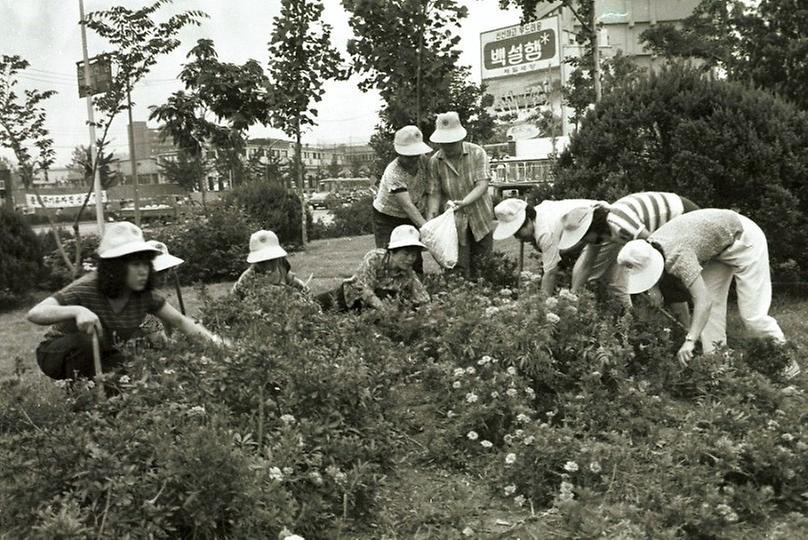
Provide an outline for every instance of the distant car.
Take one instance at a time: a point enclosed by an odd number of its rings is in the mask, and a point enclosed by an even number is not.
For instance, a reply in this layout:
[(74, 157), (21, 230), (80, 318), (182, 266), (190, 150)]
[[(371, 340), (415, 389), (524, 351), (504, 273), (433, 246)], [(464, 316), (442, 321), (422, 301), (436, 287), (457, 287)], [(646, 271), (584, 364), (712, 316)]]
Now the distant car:
[(308, 201), (308, 203), (312, 208), (317, 209), (327, 209), (327, 200), (330, 193), (326, 192), (316, 192), (311, 195)]

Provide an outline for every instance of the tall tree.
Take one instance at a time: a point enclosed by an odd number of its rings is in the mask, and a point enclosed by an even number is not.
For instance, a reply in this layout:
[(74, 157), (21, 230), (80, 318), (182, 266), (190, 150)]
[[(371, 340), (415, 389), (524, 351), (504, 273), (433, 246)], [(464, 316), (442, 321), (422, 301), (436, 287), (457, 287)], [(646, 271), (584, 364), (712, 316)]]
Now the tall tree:
[[(108, 55), (115, 67), (112, 83), (106, 93), (94, 98), (94, 104), (105, 116), (96, 125), (102, 128), (102, 135), (97, 143), (98, 151), (104, 146), (110, 125), (119, 112), (126, 110), (132, 105), (130, 99), (131, 89), (148, 74), (152, 67), (157, 63), (158, 57), (174, 50), (180, 45), (180, 41), (176, 36), (183, 27), (190, 25), (199, 25), (207, 15), (202, 11), (194, 10), (184, 11), (167, 18), (164, 22), (157, 22), (154, 18), (160, 9), (170, 4), (172, 0), (156, 0), (140, 9), (132, 10), (119, 6), (89, 13), (86, 18), (87, 26), (108, 43), (112, 50)], [(84, 208), (82, 205), (73, 229), (78, 230), (78, 221)], [(134, 156), (130, 156), (130, 161), (134, 164)], [(136, 204), (138, 196), (135, 189)], [(136, 212), (136, 220), (140, 217)]]
[(306, 126), (314, 125), (318, 112), (312, 105), (322, 100), (324, 81), (340, 78), (344, 75), (339, 54), (330, 42), (331, 27), (322, 21), (323, 4), (318, 0), (281, 0), (281, 14), (273, 20), (273, 30), (269, 43), (269, 69), (273, 95), (272, 118), (274, 126), (280, 128), (288, 135), (294, 137), (295, 145), (294, 175), (297, 181), (302, 214), (301, 241), (305, 247), (307, 241), (305, 201), (303, 194), (304, 185), (301, 140), (302, 133)]
[(645, 31), (642, 37), (652, 50), (668, 58), (697, 58), (706, 66), (720, 68), (729, 79), (741, 81), (773, 91), (797, 104), (802, 109), (808, 109), (808, 46), (808, 9), (803, 1), (761, 0), (753, 4), (739, 0), (702, 0), (694, 12), (678, 26), (663, 24)]
[(427, 139), (434, 128), (434, 118), (437, 113), (456, 110), (469, 131), (469, 139), (482, 142), (492, 135), (494, 122), (485, 109), (493, 102), (481, 87), (469, 82), (469, 69), (459, 65), (460, 54), (458, 28), (469, 11), (455, 0), (391, 0), (383, 2), (369, 2), (362, 0), (343, 0), (343, 4), (350, 13), (350, 24), (356, 37), (347, 44), (353, 61), (352, 70), (362, 76), (360, 87), (364, 90), (377, 89), (385, 103), (380, 113), (381, 122), (370, 142), (377, 155), (376, 172), (380, 173), (394, 155), (392, 137), (394, 131), (406, 125), (418, 125)]
[[(90, 147), (79, 145), (73, 151), (71, 162), (67, 167), (81, 174), (86, 186), (86, 182), (92, 183), (95, 170)], [(101, 150), (98, 154), (98, 168), (100, 176), (102, 189), (106, 189), (116, 184), (119, 179), (117, 175), (112, 172), (110, 166), (114, 160), (112, 153), (106, 153)]]
[(174, 159), (162, 158), (158, 160), (158, 165), (162, 173), (168, 178), (170, 182), (178, 185), (189, 192), (203, 189), (203, 183), (207, 181), (208, 168), (205, 160), (199, 156), (190, 154), (183, 150), (179, 150)]
[[(1, 55), (0, 60), (0, 145), (12, 150), (17, 160), (17, 166), (24, 187), (33, 191), (41, 207), (46, 208), (34, 180), (36, 174), (42, 171), (45, 175), (55, 159), (55, 152), (53, 148), (53, 140), (45, 126), (46, 116), (42, 103), (56, 93), (55, 91), (25, 90), (21, 97), (14, 88), (19, 82), (18, 74), (29, 67), (29, 63), (24, 59), (15, 55)], [(50, 213), (46, 211), (45, 214), (59, 252), (68, 268), (75, 273), (76, 264), (72, 262), (64, 249)]]
[(326, 169), (327, 173), (330, 178), (335, 178), (339, 177), (342, 168), (339, 164), (336, 154), (332, 156), (332, 158), (329, 164)]
[[(163, 137), (172, 137), (176, 145), (193, 159), (206, 161), (205, 148), (210, 146), (217, 156), (213, 163), (204, 166), (216, 168), (220, 178), (234, 176), (241, 172), (241, 165), (236, 163), (244, 147), (247, 130), (256, 123), (267, 124), (269, 101), (268, 80), (259, 62), (251, 59), (241, 65), (219, 61), (213, 40), (200, 39), (187, 55), (188, 60), (178, 76), (186, 88), (172, 94), (163, 105), (151, 107), (150, 119), (162, 122)], [(206, 186), (202, 183), (203, 203)]]

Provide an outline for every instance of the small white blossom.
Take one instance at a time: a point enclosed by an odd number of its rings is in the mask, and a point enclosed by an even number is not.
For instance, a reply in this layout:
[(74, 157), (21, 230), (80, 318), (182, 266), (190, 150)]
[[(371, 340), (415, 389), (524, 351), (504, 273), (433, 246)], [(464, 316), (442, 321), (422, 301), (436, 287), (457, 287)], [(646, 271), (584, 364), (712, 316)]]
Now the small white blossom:
[(578, 296), (574, 293), (572, 293), (569, 289), (563, 288), (559, 291), (559, 292), (558, 296), (563, 299), (573, 302), (575, 302), (578, 300)]
[(579, 468), (577, 463), (573, 461), (567, 461), (564, 466), (564, 470), (571, 473), (578, 472)]
[(514, 436), (517, 438), (521, 438), (523, 436), (524, 432), (522, 429), (518, 429), (514, 432)]
[(313, 471), (308, 474), (310, 480), (317, 486), (322, 486), (324, 482), (320, 473), (316, 471)]
[(473, 441), (477, 440), (479, 436), (478, 436), (477, 432), (472, 430), (467, 433), (467, 437), (468, 439)]
[(511, 290), (507, 288), (504, 288), (500, 290), (500, 295), (504, 297), (511, 297), (513, 293), (512, 290)]
[(504, 488), (504, 495), (509, 496), (516, 492), (516, 486), (512, 484), (510, 484)]
[(505, 458), (505, 462), (507, 465), (511, 465), (515, 463), (517, 458), (516, 454), (514, 453), (508, 453)]
[(453, 410), (449, 410), (446, 414), (447, 417), (449, 418), (453, 418), (457, 415), (456, 414)]
[(283, 481), (283, 474), (281, 470), (277, 467), (271, 467), (269, 470), (269, 476), (272, 480), (279, 481)]
[(528, 387), (525, 390), (526, 394), (531, 397), (531, 398), (535, 396), (535, 392), (532, 388)]
[(171, 369), (164, 369), (163, 373), (167, 375), (172, 375), (176, 373), (175, 370)]
[(516, 397), (518, 393), (516, 389), (511, 387), (506, 391), (506, 395), (511, 398)]
[(487, 440), (482, 440), (480, 443), (484, 448), (489, 449), (493, 447), (493, 443)]
[(280, 415), (280, 419), (284, 424), (289, 425), (293, 424), (297, 421), (296, 420), (294, 416), (290, 414), (285, 414), (281, 416)]
[(505, 434), (503, 438), (505, 443), (507, 444), (511, 444), (513, 441), (513, 436), (509, 434)]
[(600, 464), (598, 464), (600, 463), (596, 461), (591, 463), (589, 467), (591, 471), (592, 472), (596, 474), (600, 473), (602, 469)]
[(474, 375), (476, 372), (475, 368), (470, 366), (465, 369), (466, 373), (470, 375)]
[(455, 368), (453, 373), (454, 377), (462, 377), (464, 374), (465, 376), (465, 370), (462, 368)]
[(523, 444), (527, 446), (531, 445), (535, 440), (534, 436), (530, 435), (532, 436), (525, 437), (523, 441)]
[(478, 397), (475, 393), (471, 392), (470, 392), (466, 394), (466, 401), (469, 403), (474, 403), (478, 401)]
[(794, 440), (794, 436), (789, 433), (784, 433), (781, 437), (784, 441), (789, 442), (793, 441)]
[(521, 495), (517, 495), (514, 499), (514, 503), (518, 506), (520, 506), (520, 507), (524, 505), (526, 501), (525, 497)]
[(484, 355), (477, 363), (482, 366), (483, 365), (485, 365), (491, 362), (491, 357), (487, 355)]
[(495, 306), (492, 306), (485, 309), (484, 315), (489, 318), (494, 316), (495, 315), (499, 312), (499, 308)]
[(91, 389), (95, 387), (95, 385), (94, 381), (90, 380), (89, 380), (87, 381), (86, 382), (86, 387), (87, 389)]
[(66, 379), (62, 379), (54, 381), (54, 384), (59, 388), (65, 388), (70, 384), (68, 380)]
[(475, 532), (472, 528), (467, 526), (462, 531), (463, 536), (470, 537), (474, 536)]
[(130, 378), (128, 375), (124, 375), (120, 377), (119, 382), (122, 384), (126, 384), (130, 383)]
[(292, 468), (287, 466), (282, 469), (283, 474), (287, 476), (288, 476), (292, 475), (294, 471), (293, 470)]
[(457, 380), (453, 382), (452, 386), (454, 389), (458, 389), (461, 388), (462, 384), (459, 380)]
[(511, 366), (510, 365), (507, 369), (507, 373), (510, 375), (514, 376), (517, 373), (515, 367)]
[(545, 306), (550, 309), (555, 309), (558, 305), (558, 299), (554, 297), (550, 297), (545, 300)]
[(530, 421), (530, 417), (523, 413), (519, 413), (521, 414), (518, 414), (516, 419), (518, 422), (522, 422), (522, 423)]
[(206, 410), (204, 406), (202, 406), (196, 405), (198, 406), (191, 407), (188, 412), (192, 415), (204, 415), (206, 414)]
[(561, 320), (559, 316), (556, 314), (552, 312), (548, 312), (546, 315), (546, 321), (550, 323), (551, 324), (556, 324)]

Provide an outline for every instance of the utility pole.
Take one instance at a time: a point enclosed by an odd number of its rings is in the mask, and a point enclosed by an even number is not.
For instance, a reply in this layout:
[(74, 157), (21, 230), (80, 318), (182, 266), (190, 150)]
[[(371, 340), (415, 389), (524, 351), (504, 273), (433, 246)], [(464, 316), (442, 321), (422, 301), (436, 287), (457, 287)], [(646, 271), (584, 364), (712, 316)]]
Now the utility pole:
[(596, 8), (596, 0), (592, 0), (592, 19), (591, 23), (592, 27), (592, 35), (591, 42), (593, 49), (592, 55), (593, 59), (593, 69), (592, 73), (595, 93), (595, 102), (598, 103), (601, 99), (602, 90), (601, 89), (600, 66), (599, 40), (598, 31), (598, 18)]
[(92, 82), (91, 78), (86, 35), (86, 25), (83, 0), (79, 0), (80, 20), (83, 59), (84, 65), (84, 83), (88, 91), (86, 97), (85, 96), (87, 109), (91, 156), (94, 172), (93, 184), (95, 195), (96, 216), (98, 232), (99, 236), (104, 234), (104, 226), (103, 205), (100, 172), (100, 168), (97, 163), (98, 159), (98, 152), (96, 146), (96, 140), (94, 116), (94, 111), (91, 87)]
[(138, 174), (136, 168), (136, 161), (132, 113), (131, 90), (131, 86), (127, 75), (127, 102), (129, 125), (129, 141), (130, 159), (133, 187), (134, 211), (135, 224), (140, 227), (141, 221), (140, 210)]

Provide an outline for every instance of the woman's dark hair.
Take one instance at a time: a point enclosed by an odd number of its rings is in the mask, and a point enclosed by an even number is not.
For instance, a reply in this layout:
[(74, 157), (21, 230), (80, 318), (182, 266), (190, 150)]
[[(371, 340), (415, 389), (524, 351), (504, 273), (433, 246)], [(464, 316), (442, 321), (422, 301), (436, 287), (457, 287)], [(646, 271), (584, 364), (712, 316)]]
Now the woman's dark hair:
[(139, 252), (119, 257), (107, 259), (99, 258), (97, 268), (97, 278), (98, 288), (101, 293), (110, 298), (118, 298), (123, 294), (126, 288), (126, 282), (128, 271), (128, 265), (134, 262), (146, 262), (149, 266), (149, 276), (143, 291), (149, 291), (153, 289), (155, 284), (155, 273), (152, 262), (156, 254), (153, 252)]
[(594, 208), (592, 221), (588, 230), (587, 229), (587, 234), (594, 232), (599, 236), (606, 236), (610, 235), (609, 226), (607, 220), (610, 211), (608, 207), (601, 205), (599, 205)]
[(537, 214), (535, 209), (532, 205), (527, 205), (525, 209), (525, 219), (520, 227), (520, 229), (526, 225), (530, 221), (535, 221)]

